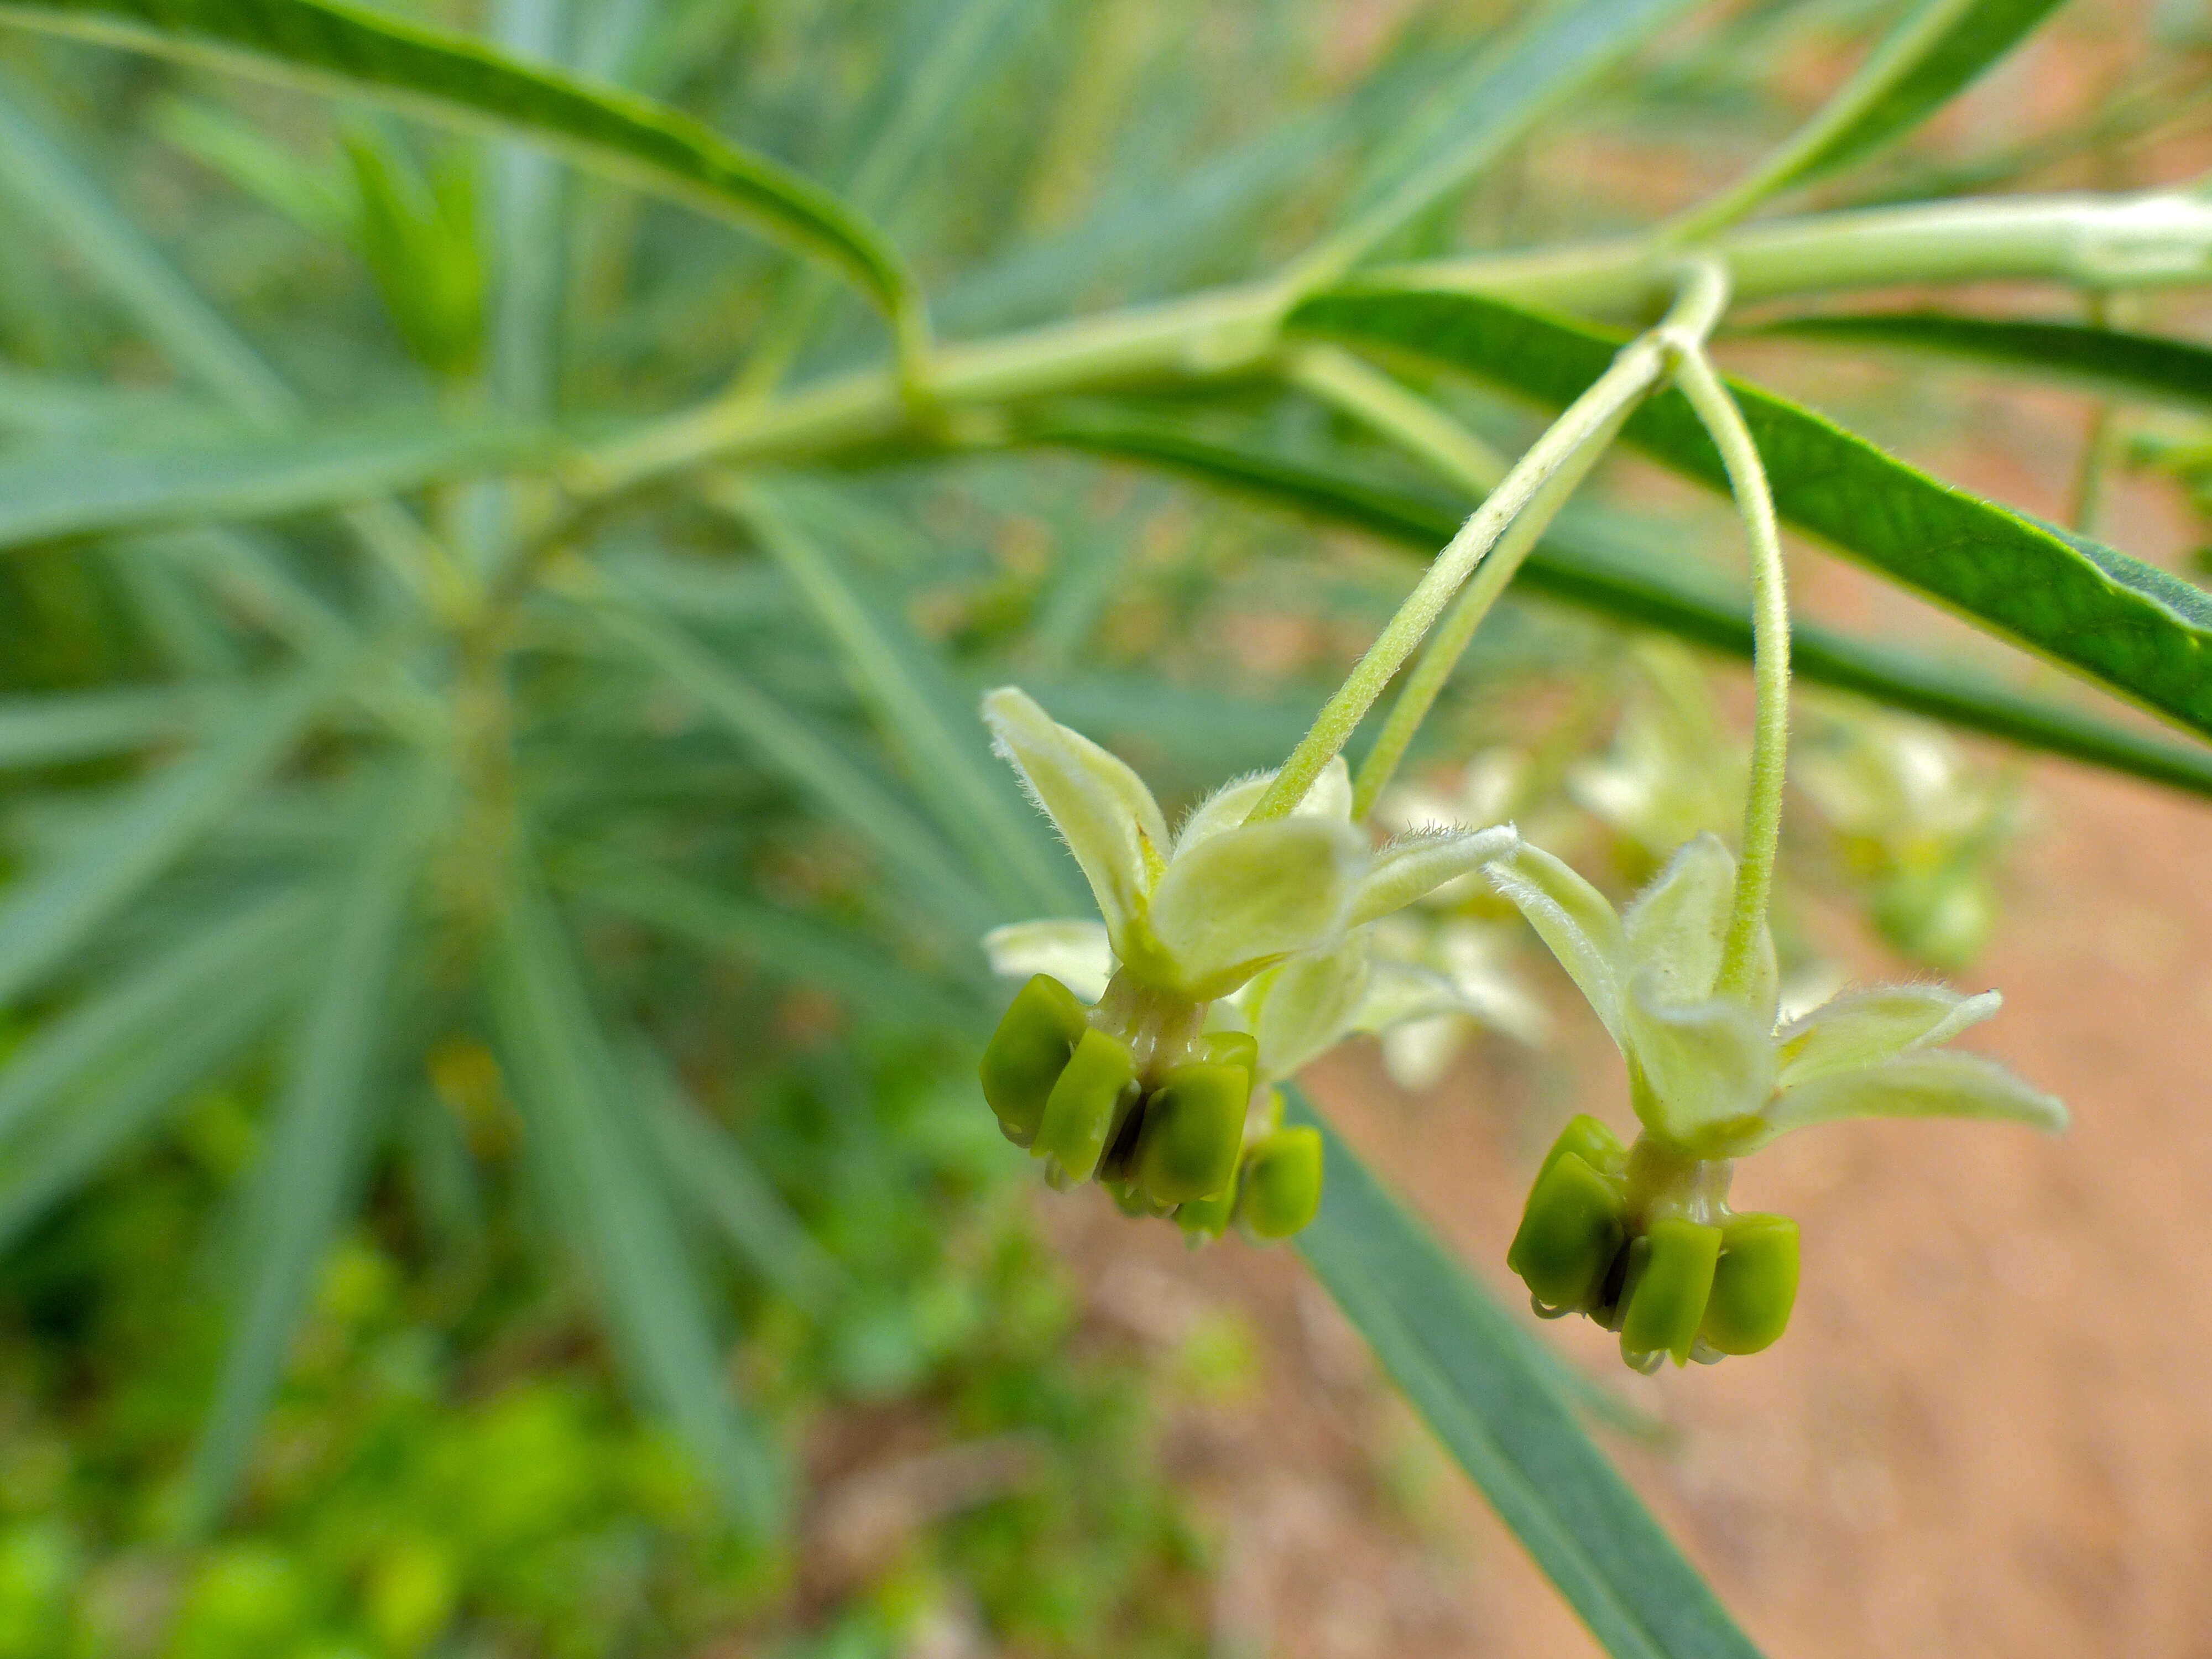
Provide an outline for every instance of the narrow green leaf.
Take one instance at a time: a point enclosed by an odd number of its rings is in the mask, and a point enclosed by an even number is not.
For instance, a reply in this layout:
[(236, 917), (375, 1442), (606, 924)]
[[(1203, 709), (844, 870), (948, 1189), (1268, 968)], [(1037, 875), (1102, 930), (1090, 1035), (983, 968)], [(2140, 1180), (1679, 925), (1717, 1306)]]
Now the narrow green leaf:
[(592, 1269), (605, 1318), (639, 1386), (673, 1421), (736, 1516), (763, 1532), (776, 1525), (783, 1504), (768, 1451), (732, 1396), (702, 1294), (669, 1215), (668, 1194), (653, 1168), (638, 1101), (626, 1090), (561, 923), (528, 874), (520, 874), (506, 896), (490, 969), (491, 1002), (503, 1062), (513, 1079), (562, 1230), (574, 1239)]
[(0, 1005), (29, 988), (215, 823), (281, 761), (330, 693), (333, 672), (317, 667), (261, 690), (247, 706), (215, 731), (204, 748), (137, 787), (77, 836), (64, 857), (0, 891)]
[(94, 691), (0, 697), (0, 768), (47, 766), (128, 753), (197, 731), (236, 689), (203, 683), (173, 686), (123, 687)]
[(249, 520), (358, 504), (384, 493), (544, 461), (550, 449), (544, 434), (493, 428), (428, 426), (418, 416), (383, 421), (352, 432), (241, 439), (231, 444), (106, 448), (69, 443), (15, 448), (0, 458), (0, 550), (58, 538), (198, 522)]
[(1391, 1196), (1293, 1086), (1288, 1090), (1291, 1121), (1320, 1128), (1327, 1141), (1325, 1187), (1320, 1214), (1297, 1240), (1301, 1254), (1401, 1388), (1607, 1651), (1621, 1659), (1755, 1659), (1757, 1650), (1628, 1486), (1585, 1434), (1536, 1339), (1501, 1310), (1406, 1208)]
[(959, 930), (975, 933), (1003, 917), (933, 827), (902, 798), (832, 742), (681, 630), (618, 601), (592, 612), (611, 636), (697, 699), (703, 710), (733, 733), (833, 818), (878, 848), (888, 863), (909, 879), (918, 896)]
[(1375, 179), (1351, 222), (1296, 264), (1285, 282), (1300, 292), (1334, 280), (1388, 236), (1463, 186), (1544, 117), (1598, 79), (1666, 22), (1687, 9), (1687, 0), (1569, 0), (1565, 4), (1535, 9), (1529, 22), (1436, 92), (1401, 129), (1398, 141), (1376, 163)]
[(1764, 325), (1759, 331), (1856, 346), (1869, 343), (1932, 351), (2065, 380), (2107, 393), (2212, 410), (2212, 348), (2169, 337), (2063, 323), (1985, 319), (1933, 313), (1900, 313), (1816, 315)]
[(911, 281), (895, 252), (829, 192), (773, 159), (733, 144), (690, 117), (627, 93), (509, 58), (476, 41), (326, 0), (56, 0), (33, 4), (0, 3), (0, 21), (191, 60), (210, 61), (243, 73), (350, 94), (459, 125), (500, 132), (549, 148), (641, 187), (710, 212), (740, 220), (838, 265), (896, 314), (907, 314), (915, 303)]
[(305, 943), (318, 908), (307, 895), (288, 891), (191, 929), (181, 941), (137, 963), (89, 999), (40, 1024), (0, 1068), (0, 1146), (34, 1132), (58, 1111), (97, 1092), (120, 1060), (125, 1066), (166, 1045), (179, 1024), (198, 1018), (210, 1005), (258, 973), (269, 974)]
[[(1739, 381), (1730, 383), (1766, 465), (1781, 516), (1863, 563), (2201, 733), (2212, 734), (2212, 598), (2162, 570), (1950, 488), (1808, 410)], [(1308, 303), (1293, 318), (1297, 329), (1480, 376), (1549, 404), (1564, 406), (1602, 372), (1622, 341), (1612, 332), (1472, 295), (1334, 294)], [(1725, 469), (1686, 400), (1671, 390), (1649, 399), (1624, 428), (1624, 439), (1695, 480), (1725, 489)]]
[(1840, 167), (1915, 127), (1982, 76), (2050, 15), (2063, 0), (1925, 0), (1874, 52), (1862, 75), (1879, 75), (1879, 91), (1854, 107), (1850, 116), (1796, 155), (1787, 174), (1771, 182), (1775, 189)]
[[(1983, 678), (1903, 650), (1867, 643), (1800, 620), (1792, 623), (1792, 665), (1796, 676), (2014, 743), (2212, 797), (2212, 751), (2137, 732), (1990, 684)], [(1030, 439), (1176, 470), (1263, 501), (1370, 532), (1428, 556), (1449, 539), (1468, 506), (1375, 482), (1345, 471), (1244, 449), (1189, 434), (1165, 422), (1125, 420), (1040, 426)], [(1571, 511), (1530, 556), (1516, 581), (1520, 587), (1626, 623), (1667, 631), (1717, 652), (1748, 659), (1753, 645), (1747, 599), (1695, 587), (1632, 550), (1613, 549)]]
[(641, 1047), (631, 1069), (647, 1109), (647, 1125), (667, 1182), (707, 1218), (738, 1255), (801, 1306), (819, 1307), (843, 1275), (728, 1133), (703, 1112), (659, 1055)]
[(717, 500), (748, 524), (800, 594), (842, 658), (855, 690), (888, 729), (911, 781), (949, 835), (961, 843), (1001, 903), (1018, 914), (1078, 914), (1088, 905), (1047, 837), (1040, 816), (1021, 798), (1010, 770), (993, 758), (975, 702), (904, 620), (878, 610), (863, 596), (862, 580), (826, 540), (806, 535), (793, 509), (804, 501), (791, 490), (753, 486), (721, 492)]
[(207, 302), (130, 219), (122, 214), (82, 168), (0, 83), (0, 185), (27, 207), (135, 312), (166, 350), (240, 413), (264, 420), (294, 408), (296, 399), (225, 318)]
[(254, 1175), (252, 1267), (224, 1353), (213, 1401), (191, 1462), (185, 1502), (187, 1528), (196, 1530), (216, 1522), (234, 1496), (257, 1425), (283, 1374), (290, 1341), (351, 1195), (384, 1091), (378, 1086), (386, 992), (428, 827), (433, 800), (422, 778), (402, 774), (376, 789), (363, 814), (313, 999), (296, 1029), (273, 1135)]
[(878, 1018), (897, 1024), (963, 1029), (976, 1024), (985, 1003), (972, 986), (921, 975), (904, 965), (881, 942), (732, 890), (645, 865), (588, 857), (562, 862), (558, 879), (587, 901), (710, 951), (732, 954), (778, 977), (817, 987), (870, 1009)]

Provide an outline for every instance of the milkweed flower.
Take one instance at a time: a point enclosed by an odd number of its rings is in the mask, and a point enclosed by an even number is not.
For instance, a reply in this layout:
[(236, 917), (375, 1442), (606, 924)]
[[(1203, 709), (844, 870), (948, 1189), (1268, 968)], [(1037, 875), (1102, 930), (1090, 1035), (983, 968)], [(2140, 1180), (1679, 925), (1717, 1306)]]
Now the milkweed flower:
[[(1284, 1237), (1310, 1221), (1320, 1199), (1321, 1144), (1311, 1130), (1272, 1127), (1264, 1101), (1253, 1124), (1256, 1087), (1303, 1061), (1349, 1028), (1375, 974), (1363, 933), (1370, 925), (1518, 844), (1512, 828), (1432, 830), (1376, 846), (1351, 820), (1351, 786), (1341, 760), (1332, 762), (1289, 817), (1249, 823), (1273, 774), (1235, 780), (1201, 803), (1171, 836), (1152, 793), (1126, 763), (1050, 717), (1023, 691), (1005, 687), (986, 695), (982, 711), (1000, 750), (1062, 836), (1090, 884), (1100, 914), (1096, 925), (1055, 920), (996, 931), (989, 943), (997, 964), (1032, 968), (987, 1049), (981, 1071), (984, 1093), (1007, 1137), (1043, 1159), (1055, 1185), (1098, 1178), (1134, 1212), (1175, 1214), (1195, 1232), (1218, 1231), (1233, 1218), (1259, 1237)], [(1251, 987), (1249, 1014), (1228, 1002)]]
[(1623, 914), (1564, 862), (1524, 842), (1492, 864), (1487, 878), (1520, 910), (1571, 977), (1625, 1055), (1639, 1138), (1627, 1149), (1593, 1117), (1574, 1120), (1543, 1162), (1508, 1259), (1546, 1316), (1579, 1310), (1620, 1334), (1625, 1360), (1639, 1370), (1758, 1351), (1781, 1336), (1793, 1304), (1797, 1279), (1797, 1229), (1786, 1218), (1735, 1213), (1727, 1204), (1734, 1160), (1795, 1129), (1850, 1118), (1953, 1116), (2063, 1128), (2066, 1109), (1990, 1060), (1943, 1046), (2001, 1006), (1995, 991), (1969, 997), (1932, 984), (1888, 985), (1835, 997), (1786, 1024), (1777, 1024), (1778, 978), (1768, 939), (1740, 991), (1719, 983), (1736, 874), (1735, 860), (1710, 833), (1688, 841)]

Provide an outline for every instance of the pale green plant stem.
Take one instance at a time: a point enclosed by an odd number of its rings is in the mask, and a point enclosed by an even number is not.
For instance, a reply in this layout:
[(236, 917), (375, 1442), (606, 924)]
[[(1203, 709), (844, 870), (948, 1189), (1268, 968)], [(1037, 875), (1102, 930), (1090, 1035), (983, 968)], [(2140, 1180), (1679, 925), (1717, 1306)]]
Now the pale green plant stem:
[(1298, 348), (1287, 356), (1286, 377), (1291, 382), (1427, 461), (1452, 482), (1478, 495), (1496, 488), (1510, 469), (1509, 458), (1425, 398), (1342, 348), (1319, 344)]
[(1795, 135), (1737, 184), (1659, 228), (1658, 235), (1677, 246), (1701, 242), (1738, 221), (1772, 195), (1818, 168), (1822, 152), (1887, 95), (1978, 0), (1928, 0), (1872, 49), (1856, 70)]
[[(2098, 289), (2212, 283), (2212, 202), (2167, 191), (2127, 197), (2072, 196), (2005, 198), (1822, 215), (1748, 226), (1719, 239), (1709, 251), (1728, 267), (1738, 301), (1905, 283), (2027, 280)], [(927, 356), (927, 385), (935, 416), (952, 422), (956, 435), (991, 442), (999, 404), (1126, 386), (1198, 383), (1251, 373), (1279, 348), (1279, 285), (1265, 282), (971, 342), (942, 345)], [(765, 402), (721, 399), (651, 424), (584, 453), (568, 482), (581, 496), (598, 497), (707, 460), (799, 459), (915, 430), (918, 412), (909, 392), (925, 334), (910, 332), (907, 378), (885, 367), (828, 376)], [(1665, 289), (1673, 255), (1644, 236), (1378, 269), (1357, 282), (1362, 290), (1465, 291), (1594, 314), (1633, 310)]]
[(1608, 368), (1527, 451), (1455, 535), (1320, 714), (1248, 817), (1248, 823), (1287, 817), (1337, 753), (1474, 569), (1556, 474), (1573, 464), (1584, 449), (1608, 439), (1627, 411), (1665, 377), (1671, 359), (1703, 341), (1727, 304), (1726, 276), (1717, 264), (1706, 260), (1690, 267), (1680, 298), (1663, 323), (1624, 348)]
[(1426, 641), (1354, 780), (1352, 814), (1355, 819), (1366, 816), (1386, 787), (1479, 628), (1559, 512), (1609, 447), (1635, 405), (1625, 404), (1583, 448), (1547, 481), (1480, 566)]
[(1742, 994), (1747, 991), (1760, 957), (1781, 823), (1789, 719), (1790, 636), (1785, 574), (1771, 491), (1756, 443), (1731, 395), (1699, 346), (1684, 353), (1674, 367), (1675, 383), (1693, 407), (1721, 454), (1747, 532), (1752, 570), (1755, 716), (1741, 853), (1717, 989)]

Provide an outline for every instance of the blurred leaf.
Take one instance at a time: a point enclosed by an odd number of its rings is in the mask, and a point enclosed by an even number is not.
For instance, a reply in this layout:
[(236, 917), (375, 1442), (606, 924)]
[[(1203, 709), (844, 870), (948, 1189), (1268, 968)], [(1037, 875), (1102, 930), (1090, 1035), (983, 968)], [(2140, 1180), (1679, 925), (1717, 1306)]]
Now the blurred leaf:
[(730, 954), (756, 965), (774, 977), (814, 985), (896, 1024), (967, 1030), (980, 1024), (984, 1003), (971, 984), (927, 976), (906, 966), (879, 941), (802, 913), (775, 907), (746, 895), (640, 863), (589, 857), (562, 860), (558, 878), (586, 900), (710, 951)]
[(647, 1106), (647, 1125), (667, 1182), (709, 1221), (739, 1255), (794, 1301), (817, 1309), (844, 1278), (836, 1261), (822, 1249), (729, 1133), (700, 1109), (658, 1054), (641, 1045), (632, 1068), (639, 1091)]
[(1620, 1659), (1755, 1659), (1758, 1651), (1580, 1425), (1536, 1340), (1495, 1304), (1407, 1209), (1389, 1194), (1292, 1085), (1289, 1120), (1317, 1127), (1326, 1139), (1326, 1182), (1319, 1216), (1297, 1239), (1301, 1254), (1401, 1388), (1605, 1649)]
[[(1797, 678), (1832, 686), (2014, 743), (2203, 795), (2212, 795), (2212, 752), (2140, 733), (1990, 684), (1982, 678), (1901, 650), (1866, 643), (1800, 620), (1792, 624), (1792, 667)], [(1032, 440), (1175, 469), (1261, 500), (1368, 532), (1430, 556), (1450, 538), (1471, 504), (1447, 501), (1334, 468), (1249, 450), (1190, 434), (1167, 422), (1127, 420), (1063, 422), (1035, 428)], [(1753, 646), (1747, 599), (1705, 592), (1664, 572), (1637, 550), (1610, 548), (1571, 510), (1528, 558), (1516, 586), (1627, 623), (1671, 632), (1711, 649), (1748, 659)]]
[(810, 798), (830, 817), (873, 845), (909, 880), (918, 897), (963, 932), (975, 934), (1002, 917), (932, 826), (903, 799), (828, 738), (794, 715), (681, 630), (617, 601), (596, 612), (607, 631), (697, 700), (705, 712), (735, 733), (765, 762)]
[(349, 1201), (385, 1091), (380, 1079), (387, 988), (435, 804), (420, 771), (388, 777), (371, 791), (317, 974), (316, 990), (295, 1030), (273, 1133), (253, 1175), (251, 1277), (239, 1302), (210, 1412), (191, 1460), (185, 1504), (187, 1528), (197, 1531), (218, 1521), (235, 1492), (255, 1428), (282, 1376), (290, 1341)]
[(295, 147), (269, 137), (258, 128), (216, 103), (172, 96), (154, 106), (149, 113), (149, 127), (158, 137), (234, 185), (315, 234), (342, 242), (352, 226), (352, 205), (329, 171), (302, 158)]
[(45, 766), (125, 754), (193, 732), (239, 688), (214, 684), (117, 688), (93, 691), (0, 697), (0, 769)]
[[(883, 111), (841, 179), (845, 193), (855, 209), (873, 217), (885, 216), (902, 204), (950, 125), (976, 98), (995, 61), (1020, 40), (1024, 23), (1015, 14), (1048, 0), (951, 0), (908, 9), (926, 20), (927, 29), (912, 32), (912, 50), (890, 53), (878, 99)], [(749, 393), (771, 391), (811, 341), (829, 296), (815, 271), (796, 273), (771, 301), (757, 337), (760, 343), (738, 382)]]
[(367, 131), (349, 136), (344, 145), (358, 199), (356, 240), (395, 323), (417, 359), (434, 373), (450, 379), (462, 379), (474, 368), (483, 348), (486, 276), (477, 242), (477, 210), (473, 179), (466, 166), (449, 164), (425, 173), (404, 161), (391, 144)]
[(887, 728), (909, 780), (1006, 908), (1020, 914), (1079, 914), (1088, 907), (1036, 812), (1022, 797), (1009, 769), (994, 759), (975, 697), (947, 672), (931, 648), (902, 619), (876, 609), (863, 595), (861, 578), (826, 541), (805, 534), (793, 516), (805, 498), (788, 489), (744, 484), (719, 490), (716, 500), (750, 526), (805, 601), (845, 662), (855, 689)]
[(503, 1063), (513, 1080), (560, 1224), (595, 1271), (602, 1310), (638, 1384), (669, 1414), (736, 1517), (763, 1532), (779, 1524), (783, 1503), (768, 1450), (733, 1400), (702, 1295), (669, 1217), (668, 1196), (646, 1152), (647, 1131), (638, 1100), (625, 1088), (561, 925), (529, 875), (518, 872), (508, 884), (489, 967), (491, 1004)]
[[(2212, 735), (2212, 676), (2204, 666), (2212, 640), (2212, 598), (2160, 569), (1950, 488), (1811, 411), (1753, 387), (1730, 382), (1768, 470), (1780, 516), (1864, 564), (2197, 732)], [(1552, 405), (1564, 406), (1605, 370), (1623, 337), (1473, 295), (1338, 294), (1309, 302), (1293, 319), (1299, 329), (1480, 376)], [(1725, 469), (1687, 401), (1671, 389), (1648, 399), (1622, 430), (1625, 439), (1693, 479), (1725, 490)]]
[(254, 349), (191, 285), (167, 259), (0, 82), (0, 181), (131, 306), (165, 349), (235, 409), (264, 418), (291, 410), (295, 401), (288, 387), (264, 365)]
[(1295, 264), (1285, 280), (1300, 292), (1332, 281), (1387, 237), (1463, 186), (1542, 118), (1597, 80), (1662, 25), (1687, 9), (1687, 0), (1568, 0), (1565, 4), (1534, 8), (1530, 21), (1498, 46), (1485, 50), (1401, 126), (1395, 143), (1374, 164), (1374, 178), (1351, 222)]
[(1759, 170), (1761, 197), (1840, 167), (1913, 129), (1984, 74), (2051, 14), (2063, 0), (1923, 0), (1875, 48), (1830, 106), (1837, 118), (1817, 123), (1791, 144), (1775, 167)]
[[(211, 1003), (259, 978), (287, 983), (289, 955), (304, 945), (319, 908), (307, 896), (293, 890), (247, 905), (221, 919), (191, 927), (184, 939), (103, 982), (99, 994), (41, 1023), (0, 1068), (0, 1146), (19, 1141), (55, 1115), (55, 1109), (116, 1092), (109, 1075), (119, 1066), (125, 1071), (170, 1045), (180, 1026), (199, 1020)], [(0, 1163), (15, 1169), (13, 1153)]]
[(1759, 332), (1775, 332), (1850, 346), (1870, 343), (1922, 349), (2057, 377), (2107, 392), (2212, 410), (2212, 349), (2183, 340), (2072, 324), (1983, 319), (1929, 312), (1809, 316), (1762, 325)]
[(546, 461), (552, 446), (546, 434), (482, 425), (446, 427), (416, 413), (404, 422), (392, 417), (351, 432), (241, 439), (228, 446), (166, 444), (157, 447), (102, 449), (76, 443), (18, 447), (0, 455), (0, 549), (58, 538), (207, 520), (248, 520), (354, 505), (390, 491)]
[(125, 906), (280, 763), (331, 692), (335, 665), (311, 668), (258, 692), (248, 705), (215, 729), (203, 748), (137, 786), (84, 829), (61, 858), (0, 890), (0, 1005), (17, 998), (78, 946), (90, 932)]
[(896, 252), (827, 191), (770, 158), (734, 145), (686, 115), (614, 88), (593, 87), (558, 71), (522, 64), (469, 39), (322, 0), (54, 0), (35, 4), (0, 3), (0, 21), (161, 53), (313, 88), (332, 88), (467, 126), (492, 128), (554, 149), (633, 184), (696, 207), (739, 219), (838, 265), (894, 313), (905, 313), (915, 301), (911, 282)]

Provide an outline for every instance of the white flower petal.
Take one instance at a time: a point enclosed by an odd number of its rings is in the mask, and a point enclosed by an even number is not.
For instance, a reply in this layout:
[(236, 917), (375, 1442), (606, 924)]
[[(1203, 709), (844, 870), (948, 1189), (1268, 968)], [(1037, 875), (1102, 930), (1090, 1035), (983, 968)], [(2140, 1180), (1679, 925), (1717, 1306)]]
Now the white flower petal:
[(1157, 878), (1169, 843), (1164, 822), (1150, 790), (1127, 763), (1079, 734), (1051, 720), (1040, 706), (1018, 688), (1004, 687), (986, 693), (981, 708), (1000, 754), (1013, 765), (1031, 794), (1060, 831), (1089, 882), (1118, 949), (1127, 923), (1143, 908), (1146, 893)]
[(1331, 819), (1297, 817), (1223, 830), (1176, 856), (1152, 896), (1147, 925), (1133, 931), (1120, 954), (1139, 975), (1200, 1001), (1225, 994), (1273, 962), (1299, 951), (1334, 946), (1346, 927), (1356, 883), (1368, 863), (1367, 849), (1356, 830)]
[(1950, 1117), (2015, 1122), (2055, 1133), (2065, 1127), (2069, 1118), (2063, 1102), (2036, 1090), (1994, 1061), (1973, 1054), (1944, 1050), (1909, 1053), (1870, 1066), (1831, 1073), (1788, 1089), (1766, 1110), (1768, 1127), (1760, 1141), (1813, 1124), (1865, 1117)]
[(1403, 908), (1447, 882), (1472, 873), (1519, 844), (1519, 835), (1510, 824), (1478, 830), (1437, 830), (1402, 837), (1386, 845), (1375, 856), (1372, 867), (1361, 882), (1353, 904), (1352, 925), (1370, 922)]
[[(1179, 855), (1214, 836), (1242, 824), (1276, 777), (1273, 769), (1234, 780), (1218, 789), (1190, 812), (1176, 836), (1174, 848)], [(1347, 765), (1340, 756), (1332, 758), (1291, 816), (1327, 817), (1349, 822), (1352, 787)]]
[(1450, 979), (1440, 973), (1396, 960), (1376, 959), (1363, 996), (1351, 1019), (1352, 1030), (1376, 1035), (1401, 1024), (1444, 1015), (1465, 1015), (1470, 1012), (1468, 1001)]
[(1694, 1146), (1703, 1132), (1750, 1118), (1768, 1102), (1774, 1083), (1774, 1051), (1771, 1035), (1744, 1002), (1728, 995), (1685, 1002), (1665, 997), (1656, 976), (1646, 971), (1632, 981), (1625, 1003), (1626, 1048), (1632, 1060), (1632, 1079), (1637, 1113), (1656, 1133)]
[(1259, 1072), (1267, 1080), (1289, 1077), (1346, 1036), (1367, 988), (1370, 966), (1364, 941), (1355, 936), (1332, 951), (1307, 952), (1291, 957), (1254, 982), (1246, 1006), (1259, 1047)]
[(1106, 928), (1102, 922), (1090, 920), (1041, 920), (1004, 925), (985, 934), (982, 942), (993, 972), (1005, 976), (1025, 978), (1039, 973), (1050, 975), (1085, 1000), (1095, 1003), (1103, 993), (1113, 969), (1113, 956)]
[(1384, 1069), (1394, 1083), (1410, 1093), (1427, 1093), (1441, 1082), (1468, 1040), (1468, 1026), (1463, 1018), (1448, 1014), (1394, 1026), (1380, 1035)]
[(1736, 861), (1717, 836), (1708, 833), (1695, 836), (1679, 848), (1663, 869), (1628, 906), (1622, 917), (1627, 970), (1632, 975), (1653, 975), (1659, 995), (1680, 1002), (1699, 1001), (1711, 994), (1719, 969), (1729, 924), (1736, 876)]
[(1523, 841), (1508, 854), (1486, 866), (1485, 873), (1499, 893), (1515, 904), (1576, 983), (1617, 1042), (1624, 1041), (1619, 965), (1624, 950), (1620, 920), (1605, 896), (1563, 861)]
[(2002, 999), (1993, 990), (1970, 998), (1938, 985), (1908, 984), (1881, 987), (1831, 1000), (1776, 1034), (1780, 1050), (1778, 1081), (1786, 1089), (1837, 1072), (1865, 1066), (1913, 1049), (1935, 1048), (1998, 1011)]

